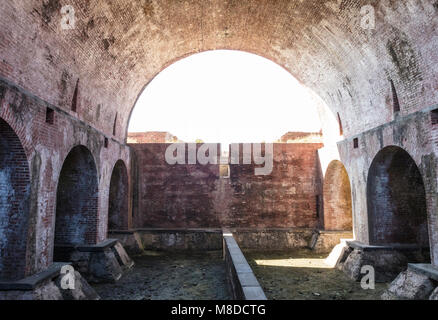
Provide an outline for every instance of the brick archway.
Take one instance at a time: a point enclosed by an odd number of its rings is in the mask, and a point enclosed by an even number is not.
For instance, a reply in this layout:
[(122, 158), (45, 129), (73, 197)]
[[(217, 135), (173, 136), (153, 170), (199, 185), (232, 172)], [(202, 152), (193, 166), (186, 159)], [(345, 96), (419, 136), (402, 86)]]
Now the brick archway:
[(126, 166), (122, 160), (116, 162), (113, 170), (111, 178), (109, 194), (108, 217), (108, 230), (123, 230), (128, 228), (129, 199), (128, 197), (129, 195), (128, 172)]
[(95, 244), (97, 240), (98, 206), (98, 179), (96, 166), (91, 152), (85, 146), (76, 146), (70, 152), (64, 162), (59, 179), (57, 191), (56, 223), (55, 228), (55, 260), (57, 247), (64, 245), (89, 244)]
[(407, 152), (401, 148), (394, 146), (383, 148), (376, 156), (369, 169), (367, 185), (367, 198), (370, 244), (417, 244), (423, 246), (429, 246), (425, 190), (421, 174), (415, 162)]
[(353, 226), (352, 215), (352, 211), (351, 188), (348, 174), (342, 162), (334, 159), (329, 165), (326, 171), (323, 187), (324, 219), (324, 229), (332, 231), (351, 231)]
[(4, 120), (0, 118), (0, 280), (14, 280), (22, 278), (26, 275), (26, 244), (27, 238), (30, 192), (30, 175), (28, 163), (26, 155), (20, 140), (11, 127)]

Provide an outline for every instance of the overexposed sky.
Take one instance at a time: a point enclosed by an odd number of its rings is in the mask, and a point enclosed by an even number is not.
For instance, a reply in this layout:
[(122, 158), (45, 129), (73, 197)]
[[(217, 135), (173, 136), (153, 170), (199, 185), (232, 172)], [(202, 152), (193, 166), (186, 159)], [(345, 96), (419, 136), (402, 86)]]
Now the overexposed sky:
[(215, 50), (192, 55), (173, 64), (156, 76), (144, 90), (133, 111), (129, 125), (129, 132), (160, 131), (168, 131), (183, 141), (190, 142), (200, 139), (206, 142), (232, 143), (236, 142), (273, 142), (289, 131), (318, 132), (321, 127), (316, 108), (308, 90), (300, 85), (294, 77), (280, 66), (267, 59), (246, 52), (225, 50)]

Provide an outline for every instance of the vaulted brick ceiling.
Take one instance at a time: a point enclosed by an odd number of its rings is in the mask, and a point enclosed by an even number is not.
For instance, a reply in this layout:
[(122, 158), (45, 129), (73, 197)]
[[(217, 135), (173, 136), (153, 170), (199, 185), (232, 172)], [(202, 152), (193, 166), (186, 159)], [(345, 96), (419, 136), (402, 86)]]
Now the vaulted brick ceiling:
[[(163, 1), (141, 0), (56, 0), (30, 1), (2, 1), (0, 15), (0, 75), (52, 104), (69, 111), (76, 83), (79, 78), (79, 106), (77, 116), (97, 128), (111, 135), (114, 121), (117, 111), (118, 139), (123, 140), (131, 110), (143, 88), (154, 76), (171, 63), (190, 54), (212, 49), (230, 49), (247, 51), (266, 57), (286, 68), (299, 80), (320, 95), (335, 114), (340, 112), (346, 137), (374, 127), (392, 119), (392, 103), (391, 78), (397, 91), (402, 115), (436, 104), (438, 95), (438, 19), (438, 5), (436, 1), (417, 0), (401, 1), (388, 0), (372, 1), (376, 14), (376, 30), (363, 30), (360, 25), (361, 7), (371, 1), (347, 0), (297, 0), (285, 1), (263, 0), (205, 0), (189, 1), (171, 0)], [(72, 30), (61, 30), (61, 6), (71, 4), (76, 12), (76, 28)]]

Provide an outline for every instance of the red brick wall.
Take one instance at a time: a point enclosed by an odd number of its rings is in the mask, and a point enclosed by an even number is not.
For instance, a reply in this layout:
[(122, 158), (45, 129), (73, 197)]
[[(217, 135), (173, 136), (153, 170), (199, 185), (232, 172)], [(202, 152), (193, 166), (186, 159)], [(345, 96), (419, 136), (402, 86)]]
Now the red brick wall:
[(321, 177), (318, 166), (317, 149), (321, 148), (323, 144), (274, 144), (274, 161), (272, 174), (265, 176), (254, 176), (255, 165), (231, 165), (229, 187), (230, 200), (228, 208), (228, 214), (223, 221), (225, 225), (235, 227), (316, 227), (318, 220), (317, 213), (316, 196), (321, 194)]
[(255, 165), (230, 165), (230, 178), (219, 178), (219, 165), (169, 165), (165, 162), (164, 155), (168, 144), (132, 144), (139, 170), (134, 180), (134, 186), (138, 188), (134, 208), (133, 227), (177, 228), (235, 227), (316, 227), (318, 222), (316, 207), (316, 196), (321, 194), (321, 185), (317, 154), (317, 150), (322, 144), (274, 144), (274, 166), (271, 175), (255, 176), (254, 171)]
[[(25, 259), (20, 260), (26, 265), (25, 276), (45, 269), (52, 263), (53, 253), (56, 213), (56, 204), (57, 190), (61, 169), (67, 156), (75, 146), (82, 145), (90, 151), (96, 164), (98, 183), (98, 206), (95, 224), (97, 233), (94, 237), (98, 242), (106, 239), (108, 219), (107, 219), (110, 182), (113, 166), (120, 158), (128, 167), (129, 172), (131, 162), (129, 148), (57, 107), (37, 97), (24, 89), (0, 79), (0, 118), (7, 122), (18, 137), (22, 145), (28, 163), (30, 178), (30, 202), (28, 212), (20, 210), (20, 217), (28, 217), (26, 222), (28, 227), (24, 232), (17, 232), (20, 241), (26, 241)], [(47, 108), (54, 110), (54, 120), (53, 124), (46, 123), (46, 112)], [(108, 145), (103, 144), (106, 137), (108, 141)], [(19, 269), (19, 264), (13, 264)], [(75, 197), (75, 193), (70, 196)]]
[(197, 227), (216, 227), (220, 225), (218, 218), (215, 212), (214, 199), (219, 173), (217, 165), (168, 165), (165, 160), (165, 151), (169, 144), (132, 144), (136, 159), (138, 174), (134, 179), (134, 188), (138, 187), (138, 206), (134, 206), (133, 227), (153, 227), (174, 228)]

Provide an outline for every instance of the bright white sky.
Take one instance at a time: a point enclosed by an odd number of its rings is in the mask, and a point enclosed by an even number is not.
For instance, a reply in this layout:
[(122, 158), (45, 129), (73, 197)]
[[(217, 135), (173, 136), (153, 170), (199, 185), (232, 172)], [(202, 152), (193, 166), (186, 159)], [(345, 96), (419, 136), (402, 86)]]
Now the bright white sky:
[(224, 144), (242, 142), (273, 142), (289, 131), (318, 132), (321, 127), (315, 104), (306, 88), (300, 85), (294, 77), (280, 66), (265, 58), (240, 51), (216, 50), (192, 55), (173, 64), (161, 72), (144, 90), (133, 111), (129, 126), (129, 132), (160, 131), (167, 131), (186, 142), (193, 142), (197, 139), (213, 143), (219, 142)]

